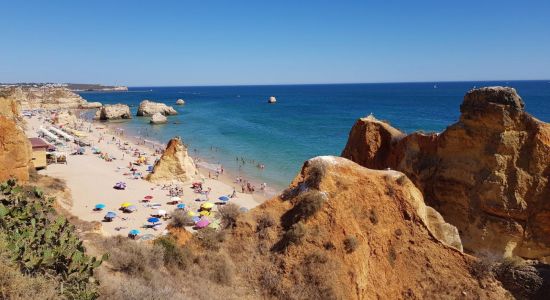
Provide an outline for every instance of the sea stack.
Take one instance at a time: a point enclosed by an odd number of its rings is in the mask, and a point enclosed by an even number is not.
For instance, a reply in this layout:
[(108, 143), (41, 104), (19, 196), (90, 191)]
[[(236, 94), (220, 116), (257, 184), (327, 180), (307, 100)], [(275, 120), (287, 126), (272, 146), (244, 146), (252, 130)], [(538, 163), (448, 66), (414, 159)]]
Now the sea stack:
[(503, 257), (514, 256), (550, 262), (550, 203), (549, 199), (550, 183), (548, 175), (550, 163), (550, 124), (538, 120), (524, 111), (525, 103), (512, 87), (487, 87), (468, 91), (460, 108), (461, 114), (459, 121), (438, 134), (413, 133), (406, 135), (387, 124), (372, 118), (359, 119), (352, 129), (342, 156), (352, 160), (368, 168), (381, 169), (389, 168), (400, 171), (407, 175), (422, 192), (427, 204), (434, 207), (447, 221), (458, 228), (465, 249), (478, 255), (490, 255)]
[(176, 115), (178, 114), (176, 110), (174, 108), (163, 103), (159, 103), (147, 100), (145, 100), (141, 102), (137, 111), (137, 116), (151, 116), (155, 114), (156, 113), (160, 113), (166, 116), (167, 115)]
[(174, 180), (185, 182), (194, 178), (198, 173), (197, 169), (193, 160), (188, 154), (187, 148), (179, 137), (173, 137), (168, 143), (166, 149), (160, 159), (154, 165), (152, 173), (147, 176), (147, 180), (153, 182), (166, 182)]
[(177, 99), (176, 104), (177, 105), (184, 105), (185, 103), (186, 102), (182, 99)]
[(274, 96), (270, 96), (268, 100), (268, 101), (269, 104), (273, 104), (277, 102), (276, 98)]
[(167, 123), (167, 117), (162, 114), (159, 112), (157, 112), (151, 117), (150, 124), (162, 124)]
[(97, 111), (95, 115), (95, 119), (102, 120), (125, 119), (131, 119), (132, 117), (130, 111), (129, 106), (124, 104), (115, 104), (111, 105), (104, 105)]

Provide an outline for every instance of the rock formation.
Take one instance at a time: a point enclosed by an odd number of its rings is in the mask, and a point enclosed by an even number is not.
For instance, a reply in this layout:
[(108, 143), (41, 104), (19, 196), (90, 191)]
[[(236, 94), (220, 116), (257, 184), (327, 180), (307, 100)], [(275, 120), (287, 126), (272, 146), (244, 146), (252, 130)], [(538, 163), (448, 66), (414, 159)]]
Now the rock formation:
[(80, 108), (85, 109), (90, 109), (101, 108), (102, 104), (99, 102), (86, 102), (88, 103), (81, 104)]
[(124, 104), (115, 104), (111, 105), (104, 105), (97, 111), (95, 115), (95, 119), (102, 120), (126, 119), (131, 119), (132, 117), (130, 111), (129, 106)]
[(380, 169), (389, 168), (398, 170), (406, 174), (422, 192), (427, 203), (441, 213), (447, 222), (457, 226), (465, 249), (480, 255), (518, 256), (547, 261), (550, 257), (550, 125), (536, 119), (524, 111), (524, 103), (513, 88), (490, 87), (469, 91), (465, 96), (461, 109), (460, 120), (439, 134), (426, 134), (416, 133), (405, 135), (389, 125), (371, 118), (360, 119), (353, 127), (342, 155), (366, 167)]
[(240, 218), (226, 241), (223, 251), (229, 252), (252, 287), (266, 293), (267, 298), (285, 298), (289, 295), (296, 299), (405, 299), (443, 298), (500, 299), (511, 297), (496, 281), (483, 282), (485, 288), (469, 273), (476, 259), (446, 244), (459, 242), (456, 236), (452, 237), (432, 229), (429, 208), (425, 206), (421, 194), (401, 172), (366, 169), (346, 159), (338, 157), (318, 157), (305, 162), (301, 172), (283, 194), (262, 204)]
[(188, 155), (187, 148), (179, 137), (175, 137), (169, 141), (165, 150), (160, 159), (155, 164), (152, 172), (147, 176), (147, 180), (154, 182), (164, 182), (174, 180), (185, 182), (194, 178), (198, 173), (193, 159)]
[(274, 96), (270, 96), (268, 100), (268, 103), (273, 104), (277, 102), (276, 98)]
[(21, 124), (21, 118), (19, 114), (19, 103), (12, 98), (8, 97), (2, 97), (6, 95), (0, 95), (0, 183), (10, 178), (15, 178), (20, 182), (27, 182), (29, 179), (29, 168), (32, 168), (32, 154), (30, 144), (24, 132), (18, 124)]
[(77, 94), (64, 87), (48, 86), (36, 87), (19, 86), (3, 89), (3, 92), (13, 98), (20, 103), (22, 109), (65, 109), (90, 108), (90, 106), (97, 107), (97, 103), (88, 103), (87, 101)]
[(78, 122), (77, 118), (72, 111), (67, 110), (63, 110), (59, 112), (58, 112), (54, 118), (53, 123), (59, 126), (67, 126), (73, 128), (75, 128)]
[(176, 115), (177, 111), (172, 107), (162, 103), (153, 102), (148, 100), (145, 100), (141, 102), (137, 111), (137, 116), (151, 116), (155, 114), (156, 113), (160, 113), (166, 116), (167, 115)]
[(177, 105), (184, 105), (185, 103), (186, 102), (182, 99), (177, 99), (176, 104)]
[(167, 123), (167, 117), (166, 117), (162, 114), (160, 112), (156, 112), (151, 118), (150, 123), (153, 124), (162, 124)]

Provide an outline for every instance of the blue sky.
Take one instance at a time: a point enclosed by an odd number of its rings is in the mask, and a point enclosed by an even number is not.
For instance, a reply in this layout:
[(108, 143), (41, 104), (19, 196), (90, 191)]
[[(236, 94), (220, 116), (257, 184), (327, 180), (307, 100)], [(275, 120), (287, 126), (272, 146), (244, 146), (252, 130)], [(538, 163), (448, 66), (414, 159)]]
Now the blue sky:
[(191, 85), (382, 82), (511, 79), (550, 79), (550, 1), (421, 1), (208, 1), (63, 1), (0, 1), (0, 82), (71, 82), (137, 85)]

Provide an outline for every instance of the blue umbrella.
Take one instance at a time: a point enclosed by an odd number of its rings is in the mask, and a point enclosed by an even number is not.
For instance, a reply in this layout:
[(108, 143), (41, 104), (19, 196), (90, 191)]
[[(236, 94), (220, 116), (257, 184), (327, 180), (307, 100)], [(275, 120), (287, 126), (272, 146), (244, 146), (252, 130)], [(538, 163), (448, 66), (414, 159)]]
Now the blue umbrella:
[(226, 196), (222, 196), (218, 198), (220, 200), (225, 202), (231, 200)]
[(147, 221), (151, 223), (155, 223), (159, 222), (159, 218), (151, 217), (152, 218), (148, 218)]
[(95, 205), (95, 209), (101, 210), (105, 208), (107, 206), (104, 204), (100, 203)]
[(133, 230), (130, 230), (129, 234), (132, 235), (136, 235), (140, 234), (140, 231), (136, 229), (131, 229)]
[(179, 204), (175, 207), (178, 209), (184, 209), (185, 208), (185, 204), (181, 203), (183, 204)]
[(191, 219), (193, 219), (193, 223), (194, 221), (195, 223), (200, 221), (200, 218), (197, 216), (195, 216)]

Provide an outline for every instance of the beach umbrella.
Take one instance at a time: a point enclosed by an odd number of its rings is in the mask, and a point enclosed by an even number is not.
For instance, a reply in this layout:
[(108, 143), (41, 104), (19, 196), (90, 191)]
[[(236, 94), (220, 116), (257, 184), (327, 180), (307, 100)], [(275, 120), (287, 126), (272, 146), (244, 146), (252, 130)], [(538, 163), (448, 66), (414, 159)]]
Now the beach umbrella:
[(186, 205), (185, 207), (185, 204), (181, 203), (182, 204), (179, 204), (175, 207), (178, 209), (185, 209)]
[(100, 210), (104, 209), (106, 206), (105, 204), (100, 203), (95, 205), (95, 209)]
[(200, 217), (196, 216), (192, 217), (193, 222), (196, 223), (200, 221), (201, 220)]
[(162, 216), (166, 215), (167, 212), (164, 210), (159, 209), (157, 212), (157, 215)]
[(153, 197), (154, 196), (148, 195), (143, 198), (149, 200), (153, 199)]
[(150, 223), (155, 223), (159, 222), (159, 218), (151, 217), (152, 218), (148, 218), (147, 221)]
[(210, 212), (205, 210), (201, 211), (200, 211), (199, 215), (202, 216), (209, 216), (210, 214)]
[(188, 213), (189, 216), (195, 216), (198, 214), (196, 212), (190, 211)]
[(226, 196), (222, 196), (218, 198), (220, 200), (226, 202), (230, 200), (231, 199)]
[(129, 212), (133, 212), (137, 210), (137, 206), (133, 205), (127, 207), (126, 208), (125, 206), (124, 211)]
[(105, 219), (110, 221), (111, 220), (116, 217), (116, 213), (114, 212), (108, 212), (104, 217)]
[(175, 197), (171, 197), (171, 199), (169, 200), (174, 201), (181, 201), (181, 198), (176, 196)]
[(125, 202), (121, 204), (121, 207), (124, 208), (134, 205), (133, 204), (129, 202)]
[(198, 228), (202, 228), (207, 227), (210, 223), (209, 219), (203, 218), (198, 222), (197, 221), (196, 225)]
[(208, 202), (201, 204), (201, 207), (205, 209), (209, 209), (213, 208), (214, 204), (209, 202)]
[(130, 230), (129, 234), (131, 235), (135, 235), (133, 236), (140, 234), (140, 231), (136, 229), (131, 229), (133, 230)]

